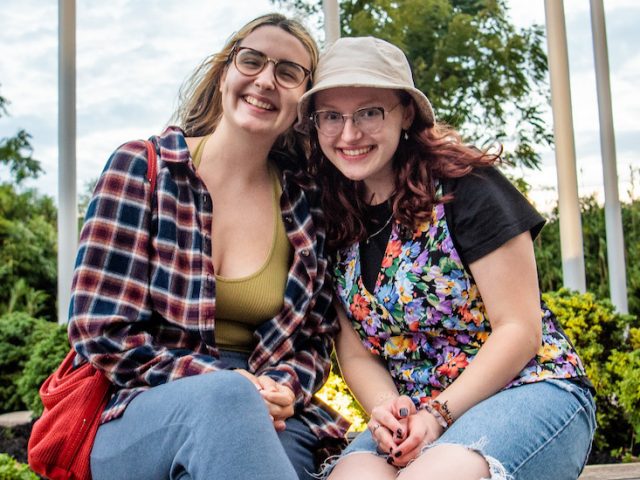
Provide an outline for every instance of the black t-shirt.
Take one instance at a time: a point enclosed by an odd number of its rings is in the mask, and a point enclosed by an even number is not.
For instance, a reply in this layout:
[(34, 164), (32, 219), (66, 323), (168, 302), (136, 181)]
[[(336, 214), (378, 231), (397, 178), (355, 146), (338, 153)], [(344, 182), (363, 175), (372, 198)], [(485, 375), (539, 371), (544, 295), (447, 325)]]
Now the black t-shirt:
[[(453, 200), (445, 204), (445, 214), (456, 249), (466, 266), (500, 247), (509, 240), (526, 231), (530, 231), (532, 239), (536, 238), (545, 223), (544, 219), (528, 201), (495, 166), (476, 169), (464, 177), (442, 180), (443, 194), (453, 193)], [(383, 231), (371, 238), (369, 242), (361, 242), (360, 247), (362, 276), (365, 287), (372, 293), (380, 269), (385, 250), (391, 234), (391, 223)], [(375, 233), (391, 213), (390, 203), (370, 207), (369, 215), (371, 219), (366, 225), (368, 234)]]

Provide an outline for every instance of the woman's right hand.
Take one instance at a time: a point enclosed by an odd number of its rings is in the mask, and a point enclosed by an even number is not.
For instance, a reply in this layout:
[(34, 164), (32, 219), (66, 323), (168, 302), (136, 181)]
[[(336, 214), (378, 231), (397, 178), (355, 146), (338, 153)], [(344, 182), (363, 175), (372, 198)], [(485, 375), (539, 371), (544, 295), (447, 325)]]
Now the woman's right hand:
[(394, 398), (384, 401), (372, 409), (370, 419), (368, 426), (373, 438), (377, 442), (380, 452), (393, 456), (396, 452), (396, 447), (404, 441), (408, 432), (408, 420), (411, 415), (415, 414), (416, 409), (411, 399), (407, 396), (399, 396)]
[(407, 434), (405, 439), (397, 445), (394, 454), (399, 456), (393, 458), (393, 465), (400, 467), (406, 466), (411, 461), (417, 457), (425, 446), (431, 443), (441, 436), (444, 430), (433, 415), (425, 410), (419, 410), (407, 418)]
[(235, 369), (235, 371), (251, 381), (254, 384), (261, 395), (269, 411), (270, 418), (273, 421), (274, 427), (277, 431), (283, 431), (286, 427), (285, 420), (294, 414), (295, 394), (287, 386), (279, 384), (266, 375), (256, 376), (244, 369)]

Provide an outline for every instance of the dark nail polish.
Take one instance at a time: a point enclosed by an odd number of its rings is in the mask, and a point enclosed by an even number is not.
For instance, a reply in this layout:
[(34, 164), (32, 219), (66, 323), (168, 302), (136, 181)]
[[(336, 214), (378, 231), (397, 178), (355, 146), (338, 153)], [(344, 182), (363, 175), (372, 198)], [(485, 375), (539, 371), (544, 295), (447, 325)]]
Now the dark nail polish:
[(397, 451), (394, 455), (394, 457), (399, 458), (402, 454), (402, 452), (401, 451)]
[(396, 435), (398, 439), (402, 438), (403, 434), (403, 430), (399, 428), (396, 432)]
[(387, 457), (386, 461), (387, 461), (388, 464), (392, 465), (393, 463), (393, 457)]
[(408, 412), (409, 413), (407, 408), (401, 408), (399, 411), (399, 416), (403, 418), (408, 416)]

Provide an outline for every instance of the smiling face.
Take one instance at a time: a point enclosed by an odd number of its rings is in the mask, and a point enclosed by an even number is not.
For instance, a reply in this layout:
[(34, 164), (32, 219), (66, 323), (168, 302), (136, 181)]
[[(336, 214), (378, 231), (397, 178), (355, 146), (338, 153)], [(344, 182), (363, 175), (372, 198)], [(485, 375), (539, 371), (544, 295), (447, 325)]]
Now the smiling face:
[(386, 111), (381, 129), (372, 133), (365, 133), (354, 124), (350, 116), (345, 119), (344, 127), (341, 132), (330, 136), (318, 131), (319, 144), (325, 156), (344, 176), (354, 181), (363, 181), (365, 185), (372, 203), (380, 203), (388, 198), (395, 190), (392, 162), (403, 131), (408, 129), (413, 121), (414, 111), (412, 102), (407, 106), (399, 105), (400, 97), (396, 91), (388, 89), (344, 87), (321, 91), (314, 95), (315, 111), (331, 111), (346, 115), (350, 115), (360, 109), (372, 107), (381, 107)]
[[(248, 76), (239, 72), (232, 60), (227, 66), (220, 85), (223, 114), (221, 122), (252, 133), (264, 135), (273, 140), (290, 128), (296, 117), (296, 108), (297, 102), (306, 89), (306, 80), (299, 87), (288, 89), (279, 85), (274, 78), (274, 64), (270, 61), (261, 72), (254, 76)], [(264, 26), (258, 28), (245, 37), (240, 45), (260, 52), (272, 59), (280, 61), (286, 60), (310, 69), (311, 56), (301, 41), (294, 36), (275, 26)]]

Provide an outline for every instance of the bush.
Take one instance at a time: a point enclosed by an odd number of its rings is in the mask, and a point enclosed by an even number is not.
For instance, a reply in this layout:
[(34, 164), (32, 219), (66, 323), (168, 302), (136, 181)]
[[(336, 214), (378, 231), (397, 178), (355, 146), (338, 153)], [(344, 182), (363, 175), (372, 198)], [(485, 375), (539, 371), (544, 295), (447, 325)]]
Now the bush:
[(25, 406), (32, 411), (35, 417), (42, 415), (43, 406), (38, 393), (40, 386), (49, 375), (57, 368), (64, 358), (70, 348), (68, 338), (66, 325), (53, 325), (42, 339), (35, 347), (28, 361), (26, 362), (23, 373), (16, 383), (17, 387), (17, 392)]
[(44, 338), (51, 329), (56, 327), (56, 324), (34, 318), (23, 312), (15, 312), (0, 316), (0, 413), (10, 411), (22, 410), (26, 407), (17, 391), (17, 383), (23, 373), (24, 368), (37, 344)]
[(38, 480), (39, 477), (33, 472), (29, 468), (27, 465), (19, 463), (19, 462), (9, 455), (0, 452), (0, 480)]
[[(54, 323), (33, 317), (23, 312), (13, 312), (0, 316), (0, 413), (27, 409), (23, 396), (31, 399), (38, 394), (39, 385), (35, 385), (35, 375), (45, 380), (44, 369), (48, 369), (47, 375), (52, 372), (60, 361), (59, 353), (61, 348), (57, 343), (65, 342), (68, 350), (68, 343), (59, 330), (64, 328)], [(18, 391), (20, 382), (25, 385), (30, 384), (33, 391), (29, 393), (25, 390)], [(25, 374), (29, 375), (29, 379), (21, 380)], [(35, 352), (39, 352), (36, 358), (31, 358)], [(51, 353), (43, 350), (47, 348), (52, 348)], [(46, 343), (39, 349), (39, 344), (44, 341)]]
[(327, 381), (323, 387), (316, 393), (316, 396), (332, 407), (351, 423), (350, 432), (359, 432), (366, 428), (367, 417), (362, 409), (352, 396), (341, 376), (335, 373), (332, 369)]
[(598, 426), (594, 440), (592, 458), (610, 461), (612, 457), (618, 460), (633, 454), (640, 438), (640, 339), (640, 331), (637, 327), (638, 320), (636, 316), (617, 314), (609, 300), (599, 300), (591, 293), (582, 294), (572, 293), (564, 288), (557, 292), (543, 294), (543, 299), (556, 314), (560, 323), (575, 346), (584, 363), (589, 377), (596, 389), (597, 420)]

